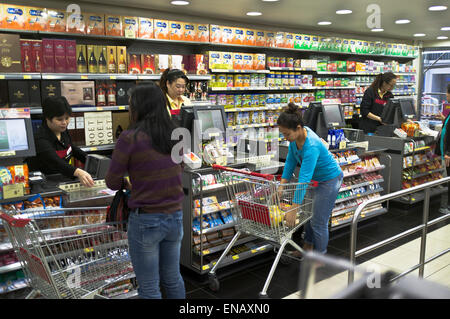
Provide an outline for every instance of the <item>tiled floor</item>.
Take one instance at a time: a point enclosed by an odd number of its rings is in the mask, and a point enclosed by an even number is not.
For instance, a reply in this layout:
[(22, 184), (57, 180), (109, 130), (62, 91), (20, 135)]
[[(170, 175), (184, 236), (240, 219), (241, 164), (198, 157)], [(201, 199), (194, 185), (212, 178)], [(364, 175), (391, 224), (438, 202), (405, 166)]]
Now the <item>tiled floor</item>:
[[(208, 287), (207, 278), (198, 276), (187, 270), (182, 271), (185, 280), (188, 299), (230, 298), (235, 299), (258, 298), (258, 294), (262, 288), (266, 279), (273, 261), (274, 254), (268, 253), (266, 260), (255, 266), (250, 266), (233, 274), (219, 278), (221, 286), (219, 292), (212, 292)], [(416, 226), (422, 224), (422, 206), (403, 207), (396, 205), (391, 205), (389, 212), (369, 222), (364, 223), (358, 228), (357, 249), (363, 248)], [(419, 263), (420, 239), (420, 231), (399, 241), (357, 258), (357, 264), (364, 266), (372, 265), (381, 271), (392, 270), (399, 273)], [(288, 265), (278, 265), (268, 291), (270, 298), (299, 298), (299, 282), (300, 264), (295, 262)], [(317, 269), (316, 280), (311, 298), (327, 298), (347, 287), (347, 273), (331, 269), (327, 266)], [(445, 249), (450, 248), (450, 219), (446, 221), (429, 228), (426, 249), (426, 259)], [(434, 281), (450, 287), (450, 252), (446, 255), (428, 264), (425, 268), (424, 277), (428, 280)], [(350, 240), (349, 229), (344, 229), (338, 233), (331, 233), (328, 249), (328, 255), (340, 258), (348, 259), (349, 255)], [(430, 220), (443, 216), (439, 211), (439, 200), (430, 203)], [(418, 276), (418, 269), (408, 276)], [(220, 268), (217, 273), (220, 277)]]

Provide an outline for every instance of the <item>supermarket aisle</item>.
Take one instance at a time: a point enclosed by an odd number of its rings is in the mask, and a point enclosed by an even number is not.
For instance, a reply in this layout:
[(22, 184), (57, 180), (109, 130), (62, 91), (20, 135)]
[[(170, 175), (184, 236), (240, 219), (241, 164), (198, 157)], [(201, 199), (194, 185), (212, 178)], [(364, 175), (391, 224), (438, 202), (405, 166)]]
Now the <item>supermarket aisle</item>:
[[(186, 285), (188, 299), (231, 298), (257, 298), (269, 272), (273, 259), (271, 259), (262, 264), (244, 269), (232, 275), (226, 276), (220, 280), (221, 288), (219, 292), (213, 292), (208, 289), (207, 282), (201, 282), (197, 277), (186, 271), (183, 272)], [(422, 218), (422, 206), (418, 205), (406, 211), (392, 205), (388, 213), (379, 217), (377, 221), (362, 225), (358, 234), (358, 241), (357, 250), (421, 224)], [(383, 270), (389, 268), (398, 271), (404, 270), (416, 264), (419, 259), (419, 232), (357, 259), (358, 264), (375, 263)], [(297, 262), (290, 265), (279, 265), (271, 283), (268, 293), (271, 298), (298, 298), (299, 285), (298, 278), (300, 267)], [(427, 258), (448, 247), (450, 232), (450, 220), (430, 228), (427, 243)], [(338, 291), (346, 285), (347, 275), (325, 267), (318, 270), (316, 276), (317, 287), (319, 298), (321, 292), (330, 293), (331, 286)], [(425, 267), (425, 277), (430, 280), (437, 280), (450, 286), (450, 254), (431, 263)], [(331, 234), (328, 250), (329, 255), (348, 259), (350, 237), (348, 233)], [(430, 211), (430, 220), (442, 216), (439, 212), (439, 200), (431, 202)], [(440, 230), (436, 230), (443, 226)]]

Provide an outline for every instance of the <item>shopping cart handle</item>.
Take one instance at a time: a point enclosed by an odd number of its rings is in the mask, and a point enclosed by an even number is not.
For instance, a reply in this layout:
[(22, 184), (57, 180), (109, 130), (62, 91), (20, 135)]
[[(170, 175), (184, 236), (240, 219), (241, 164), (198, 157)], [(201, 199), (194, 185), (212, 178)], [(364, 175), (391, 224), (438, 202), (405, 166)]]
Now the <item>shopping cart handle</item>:
[(213, 169), (227, 171), (234, 172), (238, 173), (252, 176), (259, 177), (272, 181), (275, 179), (275, 176), (270, 174), (264, 174), (253, 172), (249, 172), (243, 171), (236, 169), (219, 165), (213, 164), (212, 167)]
[(31, 219), (23, 219), (15, 218), (3, 212), (0, 212), (0, 218), (6, 221), (10, 225), (14, 227), (23, 227), (29, 223)]

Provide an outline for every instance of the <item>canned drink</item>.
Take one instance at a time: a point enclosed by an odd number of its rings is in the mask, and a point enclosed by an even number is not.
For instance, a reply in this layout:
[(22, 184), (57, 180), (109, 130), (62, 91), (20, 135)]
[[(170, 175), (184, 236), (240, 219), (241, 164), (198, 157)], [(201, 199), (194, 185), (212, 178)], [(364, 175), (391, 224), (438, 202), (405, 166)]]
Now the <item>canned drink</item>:
[(268, 57), (268, 67), (274, 67), (275, 65), (274, 57)]
[(226, 103), (226, 95), (224, 94), (221, 94), (217, 95), (217, 104), (220, 105), (225, 105)]
[(258, 87), (259, 85), (259, 75), (255, 73), (250, 75), (250, 86), (253, 87)]
[(283, 107), (287, 105), (288, 103), (288, 98), (287, 94), (281, 94), (280, 97), (280, 102), (282, 107), (283, 105)]
[(289, 68), (293, 68), (294, 66), (294, 58), (287, 58), (287, 62), (285, 63), (287, 63), (287, 67)]
[(227, 79), (226, 74), (219, 74), (217, 77), (217, 87), (226, 87), (227, 85)]
[(286, 66), (286, 59), (287, 58), (283, 57), (279, 59), (281, 60), (280, 61), (279, 63), (280, 67), (285, 68)]
[(285, 86), (289, 86), (289, 73), (287, 72), (282, 72), (282, 86), (287, 87)]
[(281, 102), (281, 95), (279, 94), (275, 94), (274, 97), (274, 102), (275, 106), (279, 106)]
[(217, 94), (209, 94), (208, 98), (209, 102), (213, 105), (217, 105)]
[(234, 76), (232, 74), (228, 74), (227, 73), (226, 78), (227, 87), (233, 87), (234, 85)]
[(250, 87), (250, 75), (244, 75), (243, 78), (243, 87)]
[(274, 67), (280, 67), (280, 58), (278, 57), (274, 57)]
[(265, 87), (266, 85), (266, 74), (258, 74), (258, 86), (261, 87)]
[(243, 75), (241, 74), (236, 74), (233, 76), (234, 82), (234, 87), (243, 87)]
[(242, 107), (250, 107), (251, 103), (251, 95), (250, 95), (247, 94), (242, 96)]
[(259, 107), (264, 107), (266, 103), (266, 94), (263, 94), (259, 95)]
[(294, 72), (290, 72), (289, 75), (289, 86), (296, 86), (295, 75), (295, 73)]
[(217, 77), (215, 74), (211, 74), (211, 80), (209, 82), (209, 87), (216, 87)]
[(234, 102), (235, 108), (238, 108), (242, 107), (242, 96), (243, 95), (238, 94), (234, 95)]
[(281, 87), (282, 85), (282, 73), (280, 72), (276, 72), (275, 75), (275, 87)]
[(302, 77), (301, 73), (295, 73), (295, 86), (302, 86)]

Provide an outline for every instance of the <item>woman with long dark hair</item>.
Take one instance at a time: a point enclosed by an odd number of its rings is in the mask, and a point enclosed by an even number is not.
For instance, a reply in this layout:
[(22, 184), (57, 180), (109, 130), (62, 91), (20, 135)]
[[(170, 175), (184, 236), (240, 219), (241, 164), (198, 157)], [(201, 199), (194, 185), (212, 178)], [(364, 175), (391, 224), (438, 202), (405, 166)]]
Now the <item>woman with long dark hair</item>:
[(170, 114), (177, 114), (178, 110), (183, 106), (188, 106), (192, 104), (191, 102), (184, 94), (186, 91), (186, 87), (189, 82), (188, 78), (181, 70), (177, 69), (166, 69), (161, 76), (160, 83), (160, 89), (164, 92), (166, 99), (166, 103)]
[(131, 211), (128, 223), (128, 233), (129, 251), (136, 278), (139, 286), (138, 291), (141, 298), (161, 299), (160, 284), (164, 289), (168, 298), (179, 299), (185, 298), (185, 291), (184, 282), (180, 273), (180, 251), (183, 234), (182, 208), (181, 204), (184, 195), (181, 180), (181, 166), (172, 162), (171, 151), (173, 144), (171, 137), (172, 131), (175, 127), (168, 114), (164, 94), (157, 85), (138, 85), (131, 91), (129, 105), (131, 124), (130, 129), (122, 132), (113, 151), (111, 164), (106, 179), (106, 185), (113, 190), (120, 190), (124, 184), (124, 176), (128, 173), (131, 184), (131, 195), (128, 201), (128, 205)]
[(397, 76), (391, 72), (386, 73), (377, 75), (370, 87), (365, 90), (360, 107), (361, 112), (360, 129), (364, 130), (365, 133), (373, 133), (376, 131), (377, 127), (383, 124), (381, 117), (384, 106), (390, 98), (395, 97), (391, 92), (394, 88), (396, 84)]
[[(298, 183), (309, 183), (313, 180), (318, 182), (318, 187), (312, 189), (314, 201), (313, 202), (313, 215), (311, 219), (305, 226), (305, 242), (303, 246), (304, 250), (315, 250), (321, 253), (326, 253), (327, 249), (329, 236), (328, 225), (332, 210), (343, 179), (343, 173), (339, 165), (327, 148), (320, 137), (309, 128), (304, 125), (301, 109), (292, 102), (283, 111), (278, 118), (277, 123), (280, 131), (290, 143), (281, 182), (280, 191), (282, 190), (283, 185), (289, 182), (297, 165), (300, 165), (300, 169)], [(293, 202), (293, 206), (299, 206), (302, 202), (306, 191), (299, 189), (295, 194)], [(289, 226), (294, 226), (296, 218), (295, 209), (291, 212), (287, 213), (285, 217), (286, 221)], [(298, 251), (294, 251), (293, 256), (300, 257)]]

